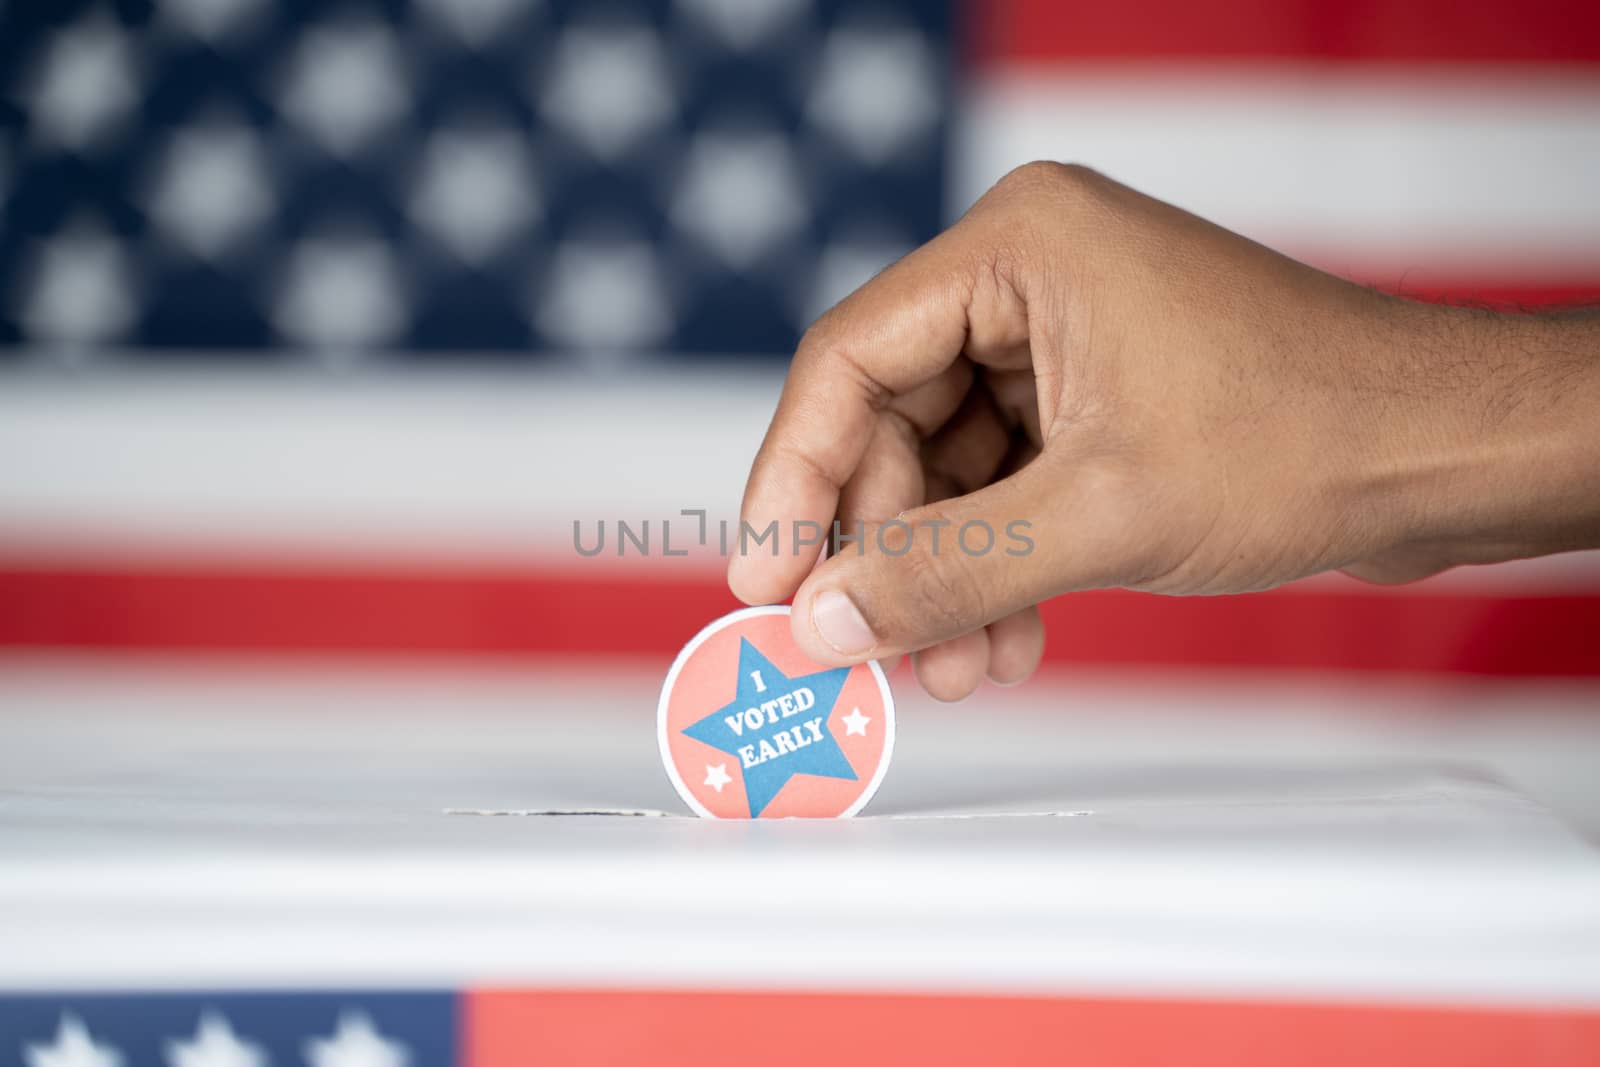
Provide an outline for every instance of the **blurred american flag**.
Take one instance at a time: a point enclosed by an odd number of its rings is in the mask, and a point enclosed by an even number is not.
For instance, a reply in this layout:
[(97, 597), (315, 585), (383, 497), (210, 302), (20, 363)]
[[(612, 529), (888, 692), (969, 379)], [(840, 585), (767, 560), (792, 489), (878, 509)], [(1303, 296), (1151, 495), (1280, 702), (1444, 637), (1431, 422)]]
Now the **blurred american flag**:
[[(984, 824), (876, 823), (832, 852), (648, 837), (633, 827), (440, 820), (444, 803), (616, 805), (661, 787), (649, 722), (656, 683), (681, 644), (732, 604), (713, 556), (576, 555), (572, 523), (695, 530), (684, 508), (731, 519), (793, 342), (816, 311), (946, 224), (1007, 169), (1037, 157), (1079, 161), (1323, 267), (1414, 295), (1534, 305), (1600, 299), (1600, 6), (1592, 0), (975, 0), (954, 6), (905, 0), (371, 0), (0, 0), (0, 726), (0, 788), (17, 861), (1, 864), (0, 1063), (386, 1064), (576, 1062), (813, 1062), (812, 1047), (930, 1063), (1024, 1061), (1067, 1043), (1087, 1062), (1590, 1063), (1597, 1045), (1590, 854), (1518, 795), (1451, 777), (1371, 774), (1395, 760), (1483, 766), (1600, 834), (1600, 560), (1579, 554), (1379, 590), (1330, 576), (1260, 595), (1176, 600), (1102, 590), (1052, 601), (1045, 677), (941, 713), (900, 676), (902, 812), (967, 804), (1012, 814), (1042, 793), (1107, 816)], [(832, 916), (775, 952), (771, 888)], [(748, 905), (749, 927), (724, 926), (722, 901)], [(849, 873), (840, 892), (808, 889), (832, 868)], [(955, 996), (901, 997), (924, 981)]]
[(0, 343), (49, 346), (59, 354), (109, 346), (171, 350), (494, 351), (524, 360), (552, 350), (783, 353), (816, 312), (937, 229), (1010, 165), (1034, 157), (1078, 159), (1350, 276), (1419, 293), (1539, 302), (1600, 292), (1600, 150), (1594, 6), (1566, 0), (1478, 5), (1376, 2), (1061, 4), (1021, 0), (951, 9), (941, 1), (685, 0), (604, 4), (532, 0), (423, 0), (332, 4), (223, 0), (28, 2), (0, 13), (0, 58), (9, 98), (0, 137)]
[[(1350, 278), (1415, 295), (1530, 305), (1600, 298), (1600, 7), (1568, 0), (1462, 5), (1436, 0), (1079, 3), (762, 0), (584, 3), (555, 0), (424, 0), (331, 4), (225, 0), (27, 2), (0, 9), (0, 351), (17, 372), (1, 393), (0, 640), (26, 646), (665, 653), (730, 601), (705, 560), (574, 560), (572, 521), (664, 519), (697, 506), (729, 518), (791, 344), (816, 312), (955, 217), (1008, 168), (1037, 157), (1077, 160)], [(1600, 581), (1592, 557), (1576, 556), (1380, 592), (1330, 578), (1267, 596), (1178, 603), (1107, 592), (1055, 605), (1054, 659), (1121, 667), (1149, 664), (1594, 676)], [(321, 366), (370, 368), (351, 383), (296, 373)], [(82, 379), (51, 370), (104, 365), (109, 373)], [(173, 378), (177, 356), (204, 367)]]
[(951, 94), (947, 4), (715, 0), (609, 4), (504, 0), (268, 4), (262, 0), (174, 0), (160, 4), (26, 3), (4, 11), (0, 63), (12, 85), (0, 165), (9, 172), (0, 260), (0, 340), (75, 347), (113, 345), (166, 349), (495, 350), (525, 360), (538, 351), (582, 349), (779, 354), (818, 311), (940, 227)]

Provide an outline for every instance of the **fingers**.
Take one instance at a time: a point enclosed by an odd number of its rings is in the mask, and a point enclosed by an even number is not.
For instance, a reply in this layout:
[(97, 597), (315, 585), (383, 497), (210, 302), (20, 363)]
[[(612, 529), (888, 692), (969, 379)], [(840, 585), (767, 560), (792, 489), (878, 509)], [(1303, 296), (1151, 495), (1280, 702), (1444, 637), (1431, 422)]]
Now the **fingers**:
[(880, 413), (872, 441), (841, 493), (837, 512), (843, 534), (855, 531), (858, 522), (886, 519), (925, 502), (925, 481), (920, 456), (925, 447), (924, 439), (936, 433), (961, 407), (973, 381), (973, 369), (968, 361), (960, 358), (935, 379), (894, 400)]
[(961, 407), (971, 391), (977, 374), (970, 361), (959, 357), (931, 380), (891, 399), (884, 407), (891, 416), (899, 416), (921, 439), (935, 435)]
[(1030, 677), (1042, 658), (1044, 642), (1044, 627), (1036, 607), (1029, 607), (981, 629), (932, 646), (913, 655), (916, 678), (930, 695), (941, 701), (959, 701), (975, 692), (985, 678), (1004, 686), (1016, 685)]
[(985, 376), (985, 383), (1007, 425), (1020, 427), (1035, 449), (1041, 448), (1043, 444), (1036, 380), (1031, 369), (1016, 371), (989, 370)]
[[(963, 494), (987, 483), (1013, 450), (1012, 434), (987, 389), (979, 386), (953, 401), (949, 372), (893, 403), (882, 415), (872, 443), (841, 495), (839, 514), (842, 531), (856, 531), (857, 523), (894, 517), (923, 502)], [(1036, 610), (1031, 607), (988, 628), (923, 650), (914, 660), (914, 671), (926, 690), (938, 699), (954, 701), (973, 693), (986, 676), (1003, 684), (1016, 684), (1032, 673), (1042, 649), (1043, 629)], [(972, 383), (972, 370), (966, 360), (958, 360), (950, 370), (961, 372), (956, 383), (965, 388)], [(900, 658), (896, 655), (882, 664), (887, 671)], [(961, 404), (952, 415), (952, 402)]]
[(838, 508), (840, 539), (851, 537), (868, 522), (879, 521), (898, 514), (924, 502), (924, 476), (920, 461), (920, 443), (904, 422), (885, 416), (878, 421), (872, 443), (841, 492)]
[(988, 625), (989, 655), (986, 674), (990, 680), (1002, 686), (1017, 685), (1029, 678), (1038, 667), (1042, 659), (1045, 641), (1045, 629), (1037, 607), (1031, 606)]
[(990, 659), (990, 644), (987, 630), (980, 629), (920, 651), (913, 656), (914, 671), (919, 683), (935, 699), (948, 702), (964, 699), (975, 690), (985, 674)]
[(1394, 551), (1378, 557), (1342, 567), (1345, 574), (1367, 583), (1385, 585), (1404, 584), (1436, 575), (1453, 565), (1442, 553), (1425, 549)]
[[(808, 332), (793, 360), (774, 418), (753, 465), (741, 512), (742, 521), (759, 531), (776, 522), (780, 539), (798, 522), (829, 523), (837, 512), (840, 492), (855, 473), (878, 433), (879, 413), (895, 399), (938, 379), (956, 361), (967, 339), (967, 308), (972, 289), (968, 239), (959, 225), (892, 266), (825, 316)], [(810, 561), (781, 539), (777, 556), (734, 551), (729, 566), (729, 584), (735, 594), (748, 603), (769, 603), (789, 597), (805, 578)]]
[[(791, 622), (796, 640), (812, 659), (838, 665), (920, 649), (971, 633), (1067, 589), (1119, 584), (1146, 564), (1130, 545), (1127, 495), (1101, 467), (1046, 453), (1009, 477), (969, 495), (909, 511), (896, 520), (871, 529), (860, 544), (849, 546), (817, 568), (797, 593)], [(1023, 622), (1002, 626), (1003, 680), (1023, 676), (1036, 658), (1036, 642)], [(1022, 636), (1005, 636), (1014, 624)]]
[[(989, 483), (1011, 447), (1010, 434), (987, 388), (977, 388), (970, 392), (960, 408), (940, 430), (923, 445), (921, 455), (925, 484), (925, 498), (915, 503), (931, 502), (969, 493)], [(888, 518), (900, 512), (880, 512), (874, 518)]]

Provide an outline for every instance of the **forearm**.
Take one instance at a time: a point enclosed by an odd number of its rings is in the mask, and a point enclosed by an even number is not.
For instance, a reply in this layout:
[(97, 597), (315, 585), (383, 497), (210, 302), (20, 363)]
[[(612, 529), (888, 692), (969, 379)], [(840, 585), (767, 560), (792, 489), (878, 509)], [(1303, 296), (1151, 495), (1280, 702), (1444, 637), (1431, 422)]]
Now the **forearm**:
[(1484, 563), (1600, 546), (1600, 312), (1515, 315), (1442, 307), (1424, 313), (1434, 333), (1419, 345), (1432, 348), (1433, 383), (1440, 401), (1438, 417), (1413, 420), (1417, 480), (1410, 518), (1414, 526), (1410, 547), (1442, 555), (1449, 563)]

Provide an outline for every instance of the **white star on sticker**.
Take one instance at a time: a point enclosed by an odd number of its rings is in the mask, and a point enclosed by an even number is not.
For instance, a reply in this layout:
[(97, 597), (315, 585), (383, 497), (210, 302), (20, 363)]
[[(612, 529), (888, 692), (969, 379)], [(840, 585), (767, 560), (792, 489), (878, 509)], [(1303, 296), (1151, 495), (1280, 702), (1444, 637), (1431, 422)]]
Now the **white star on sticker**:
[(60, 1018), (54, 1041), (51, 1045), (29, 1044), (24, 1047), (23, 1054), (27, 1067), (120, 1067), (123, 1061), (122, 1053), (108, 1045), (96, 1043), (79, 1016), (65, 1012)]
[(335, 1034), (326, 1038), (314, 1038), (305, 1042), (304, 1053), (312, 1067), (406, 1067), (410, 1053), (404, 1045), (384, 1038), (374, 1027), (369, 1017), (359, 1012), (342, 1013)]
[(864, 716), (859, 707), (854, 707), (849, 715), (843, 717), (841, 721), (846, 724), (846, 736), (855, 735), (866, 736), (866, 726), (871, 721), (870, 717)]
[(725, 786), (732, 780), (726, 769), (726, 763), (715, 765), (707, 765), (707, 775), (703, 784), (714, 789), (720, 794)]
[(186, 1040), (168, 1040), (166, 1048), (166, 1057), (169, 1067), (265, 1067), (267, 1058), (260, 1046), (240, 1039), (226, 1018), (215, 1012), (208, 1011), (199, 1018), (194, 1038)]

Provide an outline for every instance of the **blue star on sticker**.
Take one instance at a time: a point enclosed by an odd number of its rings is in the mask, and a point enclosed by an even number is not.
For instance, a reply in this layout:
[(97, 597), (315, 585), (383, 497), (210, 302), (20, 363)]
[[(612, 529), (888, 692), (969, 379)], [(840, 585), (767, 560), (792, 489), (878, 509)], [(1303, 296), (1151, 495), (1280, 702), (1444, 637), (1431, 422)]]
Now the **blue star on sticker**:
[(758, 816), (794, 774), (803, 774), (848, 780), (858, 777), (828, 728), (828, 719), (851, 668), (836, 668), (791, 679), (782, 673), (746, 639), (741, 639), (736, 696), (734, 701), (681, 731), (686, 735), (738, 758), (752, 819)]

